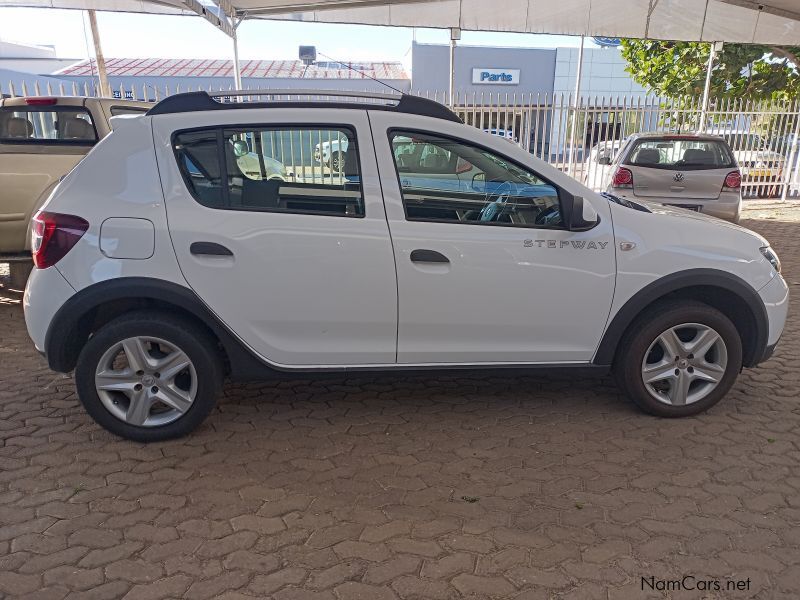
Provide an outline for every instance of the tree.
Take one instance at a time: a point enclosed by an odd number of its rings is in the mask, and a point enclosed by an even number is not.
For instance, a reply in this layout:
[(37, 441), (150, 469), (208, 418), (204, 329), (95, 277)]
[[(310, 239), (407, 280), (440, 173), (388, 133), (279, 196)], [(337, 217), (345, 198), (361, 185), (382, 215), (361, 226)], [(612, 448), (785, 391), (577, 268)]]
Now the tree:
[[(711, 97), (732, 98), (744, 97), (759, 100), (787, 100), (800, 97), (800, 46), (784, 47), (744, 44), (726, 44), (716, 57), (711, 80)], [(710, 43), (624, 39), (622, 43), (622, 54), (628, 63), (627, 70), (637, 83), (663, 96), (674, 97), (690, 95), (697, 96), (703, 92), (710, 49)]]

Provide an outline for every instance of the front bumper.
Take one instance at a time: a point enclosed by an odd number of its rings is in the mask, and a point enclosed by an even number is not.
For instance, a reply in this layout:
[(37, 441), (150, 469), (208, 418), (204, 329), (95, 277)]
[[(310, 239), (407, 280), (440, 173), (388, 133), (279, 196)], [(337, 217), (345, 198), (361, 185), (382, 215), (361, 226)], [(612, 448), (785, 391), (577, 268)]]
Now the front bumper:
[(764, 304), (768, 319), (768, 337), (766, 347), (762, 350), (761, 355), (756, 362), (760, 363), (768, 359), (772, 354), (779, 341), (784, 329), (787, 318), (789, 303), (789, 289), (782, 276), (778, 274), (765, 286), (758, 292)]

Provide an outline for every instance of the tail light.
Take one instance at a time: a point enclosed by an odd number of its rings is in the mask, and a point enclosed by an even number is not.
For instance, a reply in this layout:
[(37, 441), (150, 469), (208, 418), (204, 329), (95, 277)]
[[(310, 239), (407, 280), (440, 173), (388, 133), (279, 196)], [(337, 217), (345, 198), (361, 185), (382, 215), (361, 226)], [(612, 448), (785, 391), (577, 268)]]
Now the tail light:
[(32, 106), (44, 106), (55, 105), (57, 102), (57, 98), (53, 97), (29, 97), (25, 99), (25, 104)]
[(630, 170), (623, 167), (619, 167), (614, 173), (612, 177), (612, 187), (632, 187), (633, 178), (633, 174)]
[(742, 179), (739, 170), (728, 173), (724, 181), (724, 188), (729, 189), (738, 189), (741, 187), (741, 183)]
[(78, 216), (40, 211), (32, 219), (31, 248), (34, 263), (37, 268), (44, 269), (56, 264), (60, 259), (64, 257), (83, 235), (89, 227), (89, 222)]

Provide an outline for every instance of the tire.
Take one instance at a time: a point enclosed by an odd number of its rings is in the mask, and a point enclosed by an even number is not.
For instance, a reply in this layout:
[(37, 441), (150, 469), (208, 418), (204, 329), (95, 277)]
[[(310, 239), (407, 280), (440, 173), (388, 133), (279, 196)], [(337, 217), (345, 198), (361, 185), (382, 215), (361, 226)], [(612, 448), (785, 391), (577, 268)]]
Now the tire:
[(339, 151), (335, 151), (332, 155), (328, 162), (328, 166), (333, 173), (337, 173), (343, 170), (346, 159), (346, 153)]
[[(79, 397), (88, 414), (105, 429), (121, 437), (138, 442), (155, 442), (184, 436), (194, 430), (209, 414), (221, 389), (223, 377), (222, 356), (213, 337), (190, 319), (168, 313), (142, 310), (126, 314), (106, 324), (91, 336), (79, 355), (75, 371), (75, 379)], [(148, 363), (144, 370), (135, 371), (135, 362)], [(128, 359), (134, 355), (134, 363)], [(183, 370), (177, 371), (185, 363)]]
[[(722, 399), (734, 383), (742, 366), (742, 346), (739, 334), (733, 323), (720, 311), (700, 302), (687, 300), (663, 302), (653, 306), (637, 318), (620, 341), (614, 365), (614, 375), (621, 390), (646, 413), (663, 417), (683, 417), (697, 414), (707, 410)], [(692, 343), (697, 343), (702, 332), (705, 340), (713, 340), (715, 333), (719, 338), (701, 358), (690, 353)], [(671, 344), (680, 358), (676, 362), (664, 349)], [(652, 378), (666, 377), (645, 384), (645, 372)], [(706, 381), (706, 377), (717, 378), (716, 383)], [(662, 343), (662, 333), (670, 344)], [(682, 396), (686, 398), (685, 404), (680, 402)], [(684, 387), (689, 394), (680, 393)], [(676, 340), (669, 332), (677, 334)]]

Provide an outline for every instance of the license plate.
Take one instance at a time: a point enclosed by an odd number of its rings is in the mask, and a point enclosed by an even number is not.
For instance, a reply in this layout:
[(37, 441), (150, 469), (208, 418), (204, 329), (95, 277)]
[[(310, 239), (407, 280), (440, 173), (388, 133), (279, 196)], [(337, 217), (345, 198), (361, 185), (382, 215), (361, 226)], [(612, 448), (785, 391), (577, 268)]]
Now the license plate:
[(693, 211), (696, 212), (700, 212), (701, 208), (701, 206), (697, 205), (691, 205), (671, 204), (665, 204), (665, 206), (675, 207)]
[(778, 174), (772, 170), (768, 169), (752, 169), (747, 172), (747, 177), (752, 178), (770, 178), (774, 177)]

